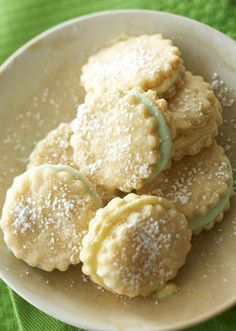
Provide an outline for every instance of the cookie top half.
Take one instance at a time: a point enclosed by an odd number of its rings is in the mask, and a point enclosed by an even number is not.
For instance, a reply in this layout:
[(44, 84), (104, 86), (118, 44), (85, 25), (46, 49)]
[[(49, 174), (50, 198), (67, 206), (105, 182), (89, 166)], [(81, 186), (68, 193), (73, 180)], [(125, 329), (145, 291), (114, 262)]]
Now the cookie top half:
[(87, 63), (82, 68), (81, 82), (87, 92), (94, 92), (100, 89), (109, 90), (112, 85), (119, 89), (126, 90), (139, 86), (145, 90), (154, 89), (159, 96), (167, 91), (179, 80), (183, 70), (183, 65), (180, 52), (178, 48), (174, 46), (171, 40), (164, 39), (161, 34), (155, 34), (153, 35), (143, 35), (136, 37), (127, 37), (123, 40), (118, 41), (107, 47), (99, 51), (94, 55), (90, 57)]

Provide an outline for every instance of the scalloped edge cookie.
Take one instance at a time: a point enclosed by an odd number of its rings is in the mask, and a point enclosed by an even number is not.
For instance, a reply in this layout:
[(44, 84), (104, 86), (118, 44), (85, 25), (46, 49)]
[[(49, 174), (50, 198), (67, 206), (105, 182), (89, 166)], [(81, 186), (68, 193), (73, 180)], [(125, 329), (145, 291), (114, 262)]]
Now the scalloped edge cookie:
[(7, 193), (2, 213), (1, 226), (4, 236), (4, 240), (9, 248), (17, 258), (21, 259), (31, 266), (37, 267), (46, 271), (50, 271), (57, 269), (64, 271), (72, 264), (77, 264), (81, 261), (79, 257), (82, 239), (88, 228), (89, 221), (95, 214), (96, 209), (102, 206), (101, 201), (92, 184), (77, 171), (70, 167), (66, 166), (42, 165), (28, 170), (21, 175), (15, 178), (13, 184)]
[[(145, 90), (154, 89), (159, 97), (173, 87), (176, 83), (179, 84), (184, 69), (180, 51), (176, 46), (174, 46), (172, 41), (168, 39), (164, 39), (161, 34), (154, 34), (152, 35), (143, 35), (136, 37), (129, 36), (123, 37), (123, 40), (114, 41), (112, 44), (100, 50), (95, 54), (89, 57), (88, 61), (82, 68), (81, 83), (87, 92), (94, 92), (100, 89), (109, 90), (111, 86), (124, 90), (128, 90), (138, 86)], [(174, 91), (172, 88), (172, 95)]]
[[(140, 188), (149, 177), (157, 174), (162, 171), (168, 166), (171, 153), (172, 143), (171, 145), (172, 133), (169, 128), (170, 117), (166, 107), (166, 101), (161, 99), (153, 101), (153, 91), (144, 92), (140, 87), (126, 92), (116, 90), (104, 95), (88, 95), (84, 104), (79, 107), (78, 112), (78, 116), (72, 124), (73, 134), (71, 138), (71, 144), (74, 150), (74, 162), (87, 177), (97, 185), (101, 185), (110, 190), (118, 189), (124, 192), (128, 192)], [(168, 149), (162, 147), (167, 145)]]
[(151, 196), (138, 196), (134, 194), (129, 194), (122, 199), (118, 198), (113, 199), (106, 207), (97, 211), (96, 215), (90, 223), (89, 230), (82, 243), (82, 248), (80, 257), (83, 264), (83, 272), (91, 277), (94, 282), (114, 293), (134, 297), (139, 295), (146, 296), (155, 290), (160, 290), (164, 288), (168, 280), (174, 278), (178, 270), (185, 262), (186, 256), (190, 249), (191, 231), (187, 226), (187, 222), (183, 214), (178, 211), (170, 201), (162, 198)]
[(232, 191), (232, 185), (233, 177), (230, 162), (224, 152), (223, 148), (215, 142), (209, 147), (205, 148), (198, 154), (191, 156), (187, 156), (180, 161), (172, 162), (172, 167), (164, 172), (154, 181), (137, 192), (137, 194), (151, 194), (167, 198), (174, 202), (179, 211), (185, 215), (194, 234), (198, 234), (204, 229), (211, 229), (215, 223), (222, 219), (224, 211), (229, 207), (229, 202)]
[(215, 138), (218, 134), (218, 128), (222, 123), (222, 109), (220, 104), (213, 92), (210, 84), (204, 81), (203, 77), (193, 75), (190, 71), (186, 71), (183, 87), (179, 88), (175, 96), (168, 100), (168, 110), (173, 116), (173, 121), (176, 134), (173, 140), (173, 144), (174, 148), (172, 158), (174, 160), (179, 160), (185, 156), (197, 154), (202, 148), (210, 146)]
[[(70, 143), (71, 136), (72, 134), (71, 123), (61, 123), (57, 128), (49, 132), (44, 139), (40, 140), (37, 144), (32, 152), (29, 157), (29, 162), (26, 169), (30, 169), (33, 167), (45, 164), (72, 166), (75, 170), (79, 170), (79, 166), (76, 166), (73, 160), (73, 149)], [(96, 189), (100, 196), (103, 202), (103, 205), (105, 205), (114, 197), (119, 195), (119, 192), (115, 191), (110, 191), (106, 190), (103, 186), (97, 184)]]

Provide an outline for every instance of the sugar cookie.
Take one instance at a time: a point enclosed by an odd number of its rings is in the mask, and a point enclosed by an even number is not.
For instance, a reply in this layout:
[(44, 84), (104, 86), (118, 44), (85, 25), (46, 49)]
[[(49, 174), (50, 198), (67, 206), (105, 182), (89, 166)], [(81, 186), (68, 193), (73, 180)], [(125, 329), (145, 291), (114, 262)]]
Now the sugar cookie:
[(223, 148), (215, 142), (209, 147), (204, 149), (198, 154), (191, 156), (187, 156), (180, 161), (172, 162), (172, 167), (164, 172), (150, 184), (137, 191), (138, 194), (151, 194), (164, 197), (173, 201), (179, 211), (185, 215), (189, 223), (189, 227), (197, 234), (203, 229), (211, 229), (215, 222), (222, 220), (224, 211), (229, 207), (229, 201), (232, 190), (232, 173), (230, 163), (224, 152)]
[[(72, 133), (71, 127), (71, 123), (61, 123), (57, 128), (48, 133), (46, 137), (43, 140), (39, 141), (29, 158), (29, 162), (27, 168), (29, 169), (35, 166), (46, 164), (56, 164), (67, 165), (72, 167), (76, 169), (78, 168), (75, 164), (73, 160), (73, 149), (70, 144), (70, 140)], [(118, 195), (118, 192), (113, 191), (109, 191), (100, 185), (96, 185), (96, 189), (99, 194), (100, 195), (104, 206), (113, 198)]]
[(94, 55), (89, 58), (88, 63), (82, 67), (81, 83), (87, 92), (95, 92), (102, 89), (107, 91), (113, 86), (119, 89), (126, 90), (139, 86), (145, 90), (152, 89), (156, 91), (158, 96), (162, 95), (181, 80), (184, 70), (180, 52), (178, 48), (173, 45), (172, 41), (163, 38), (161, 34), (156, 34), (152, 35), (143, 35), (136, 37), (128, 37), (124, 40), (121, 40), (106, 48), (102, 49)]
[(145, 180), (151, 176), (156, 175), (166, 168), (170, 160), (172, 149), (172, 135), (169, 129), (171, 119), (166, 108), (166, 101), (161, 99), (154, 102), (153, 99), (154, 91), (144, 92), (140, 89), (133, 89), (126, 93), (119, 90), (113, 91), (105, 96), (98, 95), (91, 97), (87, 97), (84, 104), (79, 106), (77, 119), (72, 122), (72, 126), (73, 134), (71, 140), (71, 144), (74, 150), (74, 163), (79, 166), (80, 171), (84, 174), (94, 183), (102, 186), (109, 190), (119, 189), (124, 192), (129, 192), (142, 186)]
[(115, 198), (104, 208), (97, 211), (96, 215), (91, 221), (89, 225), (89, 230), (82, 243), (82, 248), (80, 257), (83, 264), (83, 272), (91, 277), (92, 280), (101, 286), (115, 293), (132, 297), (140, 295), (145, 296), (156, 290), (160, 290), (164, 288), (168, 280), (173, 279), (180, 267), (184, 264), (187, 254), (190, 249), (191, 232), (187, 227), (187, 222), (183, 214), (177, 211), (173, 204), (169, 201), (162, 198), (151, 196), (138, 196), (134, 194), (129, 194), (123, 199)]
[(190, 72), (186, 72), (185, 77), (184, 84), (177, 92), (174, 97), (168, 100), (168, 109), (173, 115), (173, 121), (176, 132), (176, 136), (173, 141), (174, 151), (172, 159), (178, 160), (187, 155), (197, 154), (203, 147), (210, 146), (214, 138), (218, 133), (218, 127), (222, 122), (221, 107), (219, 102), (215, 96), (209, 83), (206, 83), (201, 76), (193, 76)]
[(16, 257), (23, 260), (31, 266), (35, 266), (47, 271), (51, 271), (56, 268), (62, 271), (67, 270), (70, 264), (77, 264), (81, 261), (79, 257), (81, 246), (81, 242), (84, 235), (88, 229), (88, 224), (90, 220), (95, 214), (95, 210), (101, 207), (101, 201), (92, 184), (71, 167), (63, 166), (43, 165), (28, 170), (23, 174), (15, 178), (12, 187), (8, 190), (2, 213), (1, 225), (4, 235), (5, 242)]
[(28, 167), (29, 168), (43, 164), (58, 164), (67, 165), (75, 168), (73, 160), (73, 150), (70, 144), (70, 140), (72, 132), (70, 123), (61, 123), (57, 128), (48, 133), (46, 137), (42, 140), (38, 142), (35, 148), (31, 154), (29, 158), (29, 162)]

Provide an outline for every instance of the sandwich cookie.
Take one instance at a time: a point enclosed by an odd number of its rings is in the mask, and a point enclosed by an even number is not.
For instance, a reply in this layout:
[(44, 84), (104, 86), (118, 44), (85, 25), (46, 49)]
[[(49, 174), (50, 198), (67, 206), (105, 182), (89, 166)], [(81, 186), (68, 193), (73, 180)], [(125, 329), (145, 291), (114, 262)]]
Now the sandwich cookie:
[[(75, 164), (73, 160), (73, 149), (70, 144), (70, 141), (72, 133), (71, 127), (71, 123), (61, 123), (57, 128), (48, 133), (46, 137), (40, 141), (38, 143), (29, 158), (29, 162), (27, 168), (29, 169), (36, 166), (44, 164), (63, 165), (70, 166), (78, 170), (78, 168)], [(103, 187), (97, 184), (96, 189), (101, 198), (104, 206), (113, 198), (118, 195), (118, 192), (111, 192), (107, 190)]]
[(216, 222), (222, 220), (224, 212), (229, 206), (233, 182), (231, 165), (224, 152), (223, 148), (215, 142), (209, 147), (203, 149), (200, 153), (193, 156), (188, 156), (177, 162), (172, 162), (171, 168), (162, 173), (160, 176), (137, 192), (137, 194), (150, 194), (163, 197), (173, 201), (178, 210), (185, 215), (188, 221), (190, 229), (196, 234), (200, 233), (204, 229), (211, 229)]
[(166, 93), (170, 96), (175, 93), (175, 86), (180, 86), (184, 75), (184, 70), (183, 63), (179, 49), (173, 45), (172, 40), (164, 39), (161, 34), (155, 34), (153, 35), (143, 35), (136, 37), (127, 36), (124, 40), (120, 40), (105, 48), (98, 51), (95, 55), (91, 56), (86, 64), (82, 68), (81, 83), (87, 92), (96, 92), (99, 90), (109, 91), (112, 86), (125, 91), (137, 87), (141, 87), (146, 91), (151, 88), (156, 91), (158, 96), (162, 96)]
[(219, 102), (215, 96), (209, 83), (205, 82), (201, 76), (193, 76), (190, 72), (186, 72), (183, 86), (178, 90), (174, 97), (168, 100), (168, 109), (173, 116), (174, 127), (176, 131), (176, 135), (173, 141), (174, 151), (171, 159), (178, 160), (187, 155), (197, 154), (202, 148), (210, 146), (215, 138), (218, 134), (218, 128), (222, 122), (222, 118), (221, 114), (222, 110)]
[(28, 264), (42, 269), (46, 271), (50, 271), (57, 269), (64, 271), (68, 269), (69, 265), (79, 263), (82, 238), (88, 230), (88, 222), (94, 217), (96, 210), (102, 206), (101, 200), (92, 184), (73, 168), (66, 166), (42, 165), (28, 170), (21, 175), (15, 178), (12, 187), (8, 190), (2, 213), (1, 226), (6, 244), (16, 257), (23, 260)]
[(140, 87), (126, 92), (116, 90), (104, 95), (88, 95), (84, 104), (79, 106), (77, 118), (72, 123), (73, 134), (71, 138), (71, 144), (74, 150), (74, 162), (83, 174), (89, 178), (91, 182), (100, 185), (108, 190), (113, 190), (118, 189), (124, 192), (130, 192), (134, 189), (141, 188), (146, 180), (155, 177), (169, 165), (172, 151), (172, 137), (175, 133), (171, 131), (171, 117), (167, 109), (167, 104), (165, 100), (161, 99), (156, 99), (156, 94), (152, 91), (144, 92)]
[(44, 164), (56, 164), (67, 165), (75, 168), (73, 160), (73, 150), (70, 144), (70, 140), (72, 132), (70, 123), (61, 123), (57, 128), (49, 132), (45, 138), (38, 142), (36, 146), (31, 154), (29, 158), (28, 168), (32, 168), (32, 167)]
[(156, 290), (160, 290), (164, 288), (168, 280), (173, 279), (179, 269), (185, 262), (186, 256), (190, 249), (191, 232), (188, 228), (185, 216), (176, 209), (172, 202), (162, 198), (146, 195), (140, 196), (130, 193), (122, 199), (118, 198), (114, 198), (106, 207), (97, 211), (96, 215), (91, 221), (89, 225), (89, 230), (83, 241), (80, 257), (83, 264), (83, 272), (87, 275), (96, 283), (108, 290), (114, 293), (131, 297), (140, 296), (146, 296)]

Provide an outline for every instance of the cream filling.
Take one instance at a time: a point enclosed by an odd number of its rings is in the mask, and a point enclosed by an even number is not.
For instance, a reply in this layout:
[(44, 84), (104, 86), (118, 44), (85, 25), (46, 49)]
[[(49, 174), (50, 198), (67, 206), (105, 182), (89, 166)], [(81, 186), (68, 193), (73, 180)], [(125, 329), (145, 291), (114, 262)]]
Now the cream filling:
[(153, 90), (154, 88), (159, 96), (161, 96), (159, 95), (166, 93), (164, 92), (168, 92), (168, 91), (175, 83), (179, 77), (179, 75), (180, 75), (178, 71), (173, 75), (173, 77), (169, 79), (165, 79), (161, 85), (155, 88), (156, 87), (152, 87)]
[(214, 220), (218, 215), (224, 211), (228, 203), (233, 190), (233, 178), (231, 165), (229, 159), (228, 161), (229, 165), (231, 174), (231, 177), (228, 182), (228, 188), (227, 192), (219, 201), (214, 207), (212, 207), (206, 215), (202, 215), (194, 217), (188, 222), (188, 227), (193, 231), (199, 230), (200, 229)]
[(155, 169), (148, 179), (146, 180), (148, 181), (152, 180), (160, 173), (167, 168), (169, 162), (171, 158), (172, 152), (172, 139), (170, 131), (164, 116), (163, 115), (161, 111), (158, 107), (153, 101), (148, 98), (143, 96), (143, 95), (136, 93), (135, 94), (135, 95), (141, 103), (145, 105), (149, 111), (150, 113), (155, 119), (157, 123), (157, 128), (158, 134), (161, 140), (159, 151), (160, 153), (160, 160), (157, 165)]
[(44, 165), (37, 166), (30, 169), (26, 171), (31, 171), (35, 169), (39, 171), (44, 170), (42, 169), (50, 168), (56, 171), (57, 172), (66, 172), (70, 174), (76, 179), (82, 182), (90, 196), (91, 196), (94, 202), (96, 209), (103, 208), (102, 201), (93, 184), (84, 176), (77, 170), (69, 166), (59, 165), (44, 164)]

